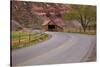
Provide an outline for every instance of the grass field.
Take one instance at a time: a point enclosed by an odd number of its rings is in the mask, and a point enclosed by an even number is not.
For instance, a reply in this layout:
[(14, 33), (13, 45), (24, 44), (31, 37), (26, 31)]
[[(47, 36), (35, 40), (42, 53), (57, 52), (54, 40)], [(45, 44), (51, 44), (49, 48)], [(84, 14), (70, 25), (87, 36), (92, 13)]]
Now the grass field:
[(12, 32), (11, 35), (11, 40), (12, 38), (11, 43), (11, 48), (14, 49), (12, 50), (17, 49), (29, 46), (34, 45), (40, 42), (48, 39), (48, 34), (44, 33), (30, 32), (21, 32), (15, 31), (17, 32)]
[(65, 29), (65, 32), (72, 33), (77, 33), (90, 35), (96, 35), (96, 30), (92, 29), (93, 30), (86, 30), (85, 32), (81, 29), (73, 28), (72, 28)]

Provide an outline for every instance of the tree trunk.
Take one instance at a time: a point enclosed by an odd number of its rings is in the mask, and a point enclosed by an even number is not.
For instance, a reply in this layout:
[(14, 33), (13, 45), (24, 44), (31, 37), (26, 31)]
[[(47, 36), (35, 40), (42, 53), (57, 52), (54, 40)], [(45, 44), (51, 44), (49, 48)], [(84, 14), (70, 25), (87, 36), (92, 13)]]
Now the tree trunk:
[(86, 28), (84, 27), (83, 26), (83, 31), (86, 32)]

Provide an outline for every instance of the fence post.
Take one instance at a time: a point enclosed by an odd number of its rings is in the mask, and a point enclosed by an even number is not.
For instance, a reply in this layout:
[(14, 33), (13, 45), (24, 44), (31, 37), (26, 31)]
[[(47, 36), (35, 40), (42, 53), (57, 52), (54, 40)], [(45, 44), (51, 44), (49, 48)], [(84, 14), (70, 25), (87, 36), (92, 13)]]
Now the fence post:
[(29, 45), (31, 42), (31, 33), (29, 31)]
[(90, 26), (88, 26), (89, 30), (90, 33)]
[(20, 40), (21, 36), (20, 35), (20, 31), (19, 34), (19, 46), (20, 44)]
[(82, 27), (79, 28), (80, 30), (79, 32), (81, 32), (81, 28)]

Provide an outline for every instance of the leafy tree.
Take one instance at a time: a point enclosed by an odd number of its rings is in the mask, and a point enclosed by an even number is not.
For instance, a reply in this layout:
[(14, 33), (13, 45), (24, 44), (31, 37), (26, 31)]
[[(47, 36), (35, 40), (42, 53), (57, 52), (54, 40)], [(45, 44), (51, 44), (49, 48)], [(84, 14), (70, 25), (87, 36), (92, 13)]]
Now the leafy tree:
[(65, 20), (78, 20), (80, 23), (85, 33), (86, 28), (87, 28), (89, 23), (96, 22), (96, 6), (92, 6), (88, 5), (87, 6), (83, 5), (70, 5), (72, 9), (71, 10), (70, 12), (65, 14), (64, 17)]

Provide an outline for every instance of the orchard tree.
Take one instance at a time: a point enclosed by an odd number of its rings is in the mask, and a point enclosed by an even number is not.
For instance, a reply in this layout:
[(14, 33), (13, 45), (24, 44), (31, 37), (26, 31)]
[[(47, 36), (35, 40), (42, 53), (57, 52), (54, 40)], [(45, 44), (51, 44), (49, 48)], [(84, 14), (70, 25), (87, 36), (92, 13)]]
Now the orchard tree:
[(87, 26), (88, 28), (88, 24), (94, 22), (96, 22), (96, 6), (84, 5), (70, 5), (72, 9), (71, 10), (70, 12), (65, 14), (64, 17), (65, 20), (78, 20), (80, 23), (85, 33)]

